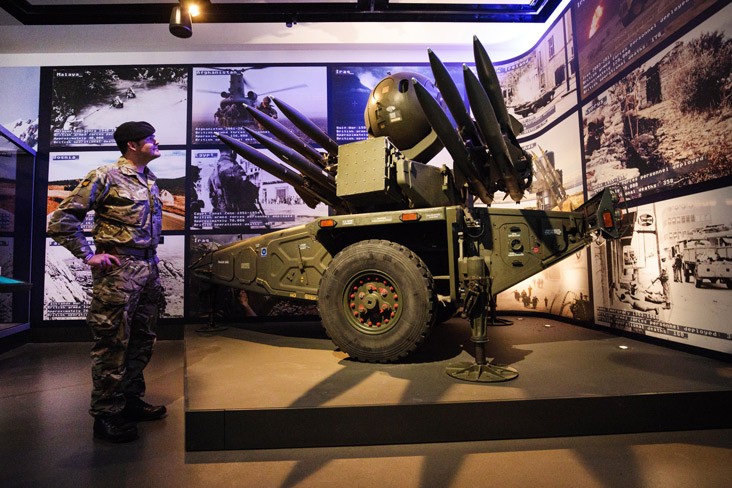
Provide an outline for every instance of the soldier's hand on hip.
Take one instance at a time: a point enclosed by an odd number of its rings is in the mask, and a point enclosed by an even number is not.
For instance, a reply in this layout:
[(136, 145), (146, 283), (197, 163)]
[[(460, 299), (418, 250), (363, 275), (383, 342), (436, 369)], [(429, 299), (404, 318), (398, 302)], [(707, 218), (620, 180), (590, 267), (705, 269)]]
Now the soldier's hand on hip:
[(119, 259), (115, 256), (110, 254), (102, 253), (100, 254), (96, 254), (90, 258), (87, 262), (90, 266), (95, 267), (99, 266), (104, 269), (114, 266), (118, 266), (121, 264)]

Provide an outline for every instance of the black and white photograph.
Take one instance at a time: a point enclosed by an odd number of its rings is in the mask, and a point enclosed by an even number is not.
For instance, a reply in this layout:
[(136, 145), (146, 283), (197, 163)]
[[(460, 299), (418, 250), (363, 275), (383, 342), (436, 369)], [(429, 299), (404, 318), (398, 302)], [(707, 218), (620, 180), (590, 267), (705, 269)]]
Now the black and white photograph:
[(631, 63), (642, 56), (658, 43), (662, 42), (713, 4), (716, 0), (577, 0), (573, 3), (576, 22), (579, 73), (583, 100)]
[[(328, 207), (320, 202), (314, 209), (306, 204), (291, 185), (280, 180), (230, 150), (208, 149), (193, 149), (191, 161), (191, 204), (190, 209), (192, 229), (245, 228), (258, 231), (287, 227), (308, 222), (316, 217), (328, 214)], [(262, 154), (273, 160), (279, 161), (268, 150), (259, 150)]]
[(0, 67), (0, 82), (3, 88), (0, 92), (0, 124), (31, 148), (38, 150), (38, 129), (39, 101), (37, 95), (40, 85), (40, 69), (36, 67)]
[(118, 67), (58, 68), (53, 70), (52, 89), (53, 97), (51, 111), (51, 147), (67, 147), (116, 145), (113, 136), (115, 128), (123, 122), (137, 120), (147, 121), (156, 128), (156, 137), (160, 145), (185, 144), (187, 113), (188, 67), (122, 66)]
[(732, 174), (732, 142), (729, 136), (732, 130), (732, 7), (728, 6), (718, 16), (714, 16), (669, 47), (643, 63), (583, 106), (584, 151), (586, 163), (588, 193), (592, 195), (610, 184), (622, 184), (628, 199), (644, 197), (668, 190), (712, 180)]
[[(46, 238), (46, 249), (44, 291), (43, 320), (49, 321), (64, 320), (84, 320), (91, 302), (92, 284), (91, 268), (81, 260), (73, 256), (68, 250), (51, 239)], [(157, 255), (159, 259), (158, 267), (162, 284), (165, 290), (166, 304), (160, 315), (162, 319), (183, 317), (184, 309), (184, 236), (168, 236), (162, 236), (157, 249)], [(94, 251), (93, 240), (89, 238), (90, 245)]]
[(521, 142), (520, 146), (532, 157), (533, 171), (532, 185), (526, 192), (523, 200), (517, 204), (499, 192), (490, 207), (572, 211), (577, 208), (584, 202), (583, 185), (583, 176), (580, 145), (579, 114), (576, 110), (541, 135)]
[(322, 66), (220, 66), (216, 67), (193, 67), (193, 80), (191, 140), (193, 144), (221, 144), (215, 133), (229, 136), (248, 144), (259, 144), (247, 133), (247, 129), (262, 132), (266, 130), (247, 112), (247, 107), (257, 109), (275, 119), (297, 134), (301, 134), (275, 104), (274, 99), (282, 100), (324, 131), (327, 131), (327, 118), (328, 114), (326, 68)]
[(17, 179), (18, 159), (16, 155), (15, 146), (11, 145), (6, 139), (0, 138), (0, 232), (12, 232), (15, 228), (16, 195), (17, 189)]
[(577, 105), (576, 72), (570, 67), (573, 60), (572, 25), (569, 9), (554, 25), (531, 51), (516, 59), (506, 62), (496, 63), (495, 67), (509, 112), (524, 125), (524, 132), (518, 137), (526, 137), (539, 131)]
[[(53, 213), (61, 202), (84, 178), (90, 171), (107, 164), (113, 164), (121, 157), (118, 151), (59, 152), (50, 153), (49, 162), (49, 172), (47, 202), (47, 219)], [(185, 230), (185, 171), (186, 163), (184, 150), (161, 150), (161, 156), (150, 163), (148, 167), (157, 177), (156, 183), (160, 191), (160, 197), (163, 208), (163, 231)], [(94, 214), (91, 210), (86, 216), (82, 227), (85, 232), (91, 232)]]
[[(216, 286), (198, 281), (194, 276), (190, 281), (188, 292), (188, 316), (197, 319), (206, 319), (216, 323), (255, 321), (257, 317), (273, 316), (296, 317), (310, 317), (318, 315), (316, 302), (295, 301), (273, 296), (251, 293), (238, 288), (223, 286)], [(189, 266), (194, 263), (205, 254), (216, 250), (223, 246), (255, 236), (257, 234), (195, 234), (190, 236), (189, 249)]]
[(541, 312), (588, 322), (593, 319), (593, 308), (590, 298), (586, 250), (581, 250), (573, 255), (497, 295), (496, 304), (498, 311)]
[(625, 220), (628, 226), (620, 239), (592, 244), (593, 287), (596, 321), (603, 325), (727, 353), (732, 352), (732, 324), (729, 320), (732, 311), (732, 190), (728, 187), (703, 193), (631, 208)]

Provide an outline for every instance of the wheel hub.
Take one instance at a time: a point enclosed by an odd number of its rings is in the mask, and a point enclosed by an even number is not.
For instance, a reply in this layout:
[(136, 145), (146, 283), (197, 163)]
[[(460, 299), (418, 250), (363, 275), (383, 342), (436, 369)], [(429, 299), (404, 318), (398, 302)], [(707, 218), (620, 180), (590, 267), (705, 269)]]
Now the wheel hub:
[(355, 278), (348, 288), (349, 292), (346, 298), (346, 303), (350, 312), (349, 316), (351, 325), (365, 333), (382, 333), (394, 326), (399, 314), (399, 295), (394, 283), (388, 277), (375, 274), (369, 274)]

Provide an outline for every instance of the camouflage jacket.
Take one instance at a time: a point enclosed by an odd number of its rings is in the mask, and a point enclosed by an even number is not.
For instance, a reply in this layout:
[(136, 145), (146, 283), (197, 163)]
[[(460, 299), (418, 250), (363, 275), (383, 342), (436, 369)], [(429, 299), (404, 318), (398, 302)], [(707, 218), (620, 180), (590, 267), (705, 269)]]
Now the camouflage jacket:
[(96, 247), (111, 246), (120, 246), (144, 249), (157, 247), (162, 229), (162, 206), (155, 176), (149, 168), (145, 169), (147, 184), (140, 178), (134, 165), (123, 156), (116, 163), (103, 166), (91, 171), (79, 185), (61, 203), (51, 216), (48, 227), (48, 235), (65, 247), (75, 256), (82, 259), (93, 253), (83, 233), (82, 224), (88, 211), (94, 211), (94, 225), (92, 231)]

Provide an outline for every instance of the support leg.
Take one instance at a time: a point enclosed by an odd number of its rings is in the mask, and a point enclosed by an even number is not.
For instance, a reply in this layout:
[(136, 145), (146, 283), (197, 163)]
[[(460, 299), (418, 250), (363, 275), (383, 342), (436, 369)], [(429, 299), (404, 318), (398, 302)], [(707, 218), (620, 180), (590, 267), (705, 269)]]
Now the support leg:
[(216, 298), (219, 291), (218, 285), (212, 284), (209, 290), (209, 317), (207, 325), (196, 330), (197, 333), (204, 334), (214, 334), (227, 329), (227, 327), (221, 327), (216, 324)]
[(514, 368), (495, 365), (489, 363), (486, 358), (485, 345), (488, 341), (487, 328), (489, 317), (489, 303), (495, 303), (495, 298), (490, 294), (487, 280), (485, 274), (485, 266), (481, 258), (469, 258), (470, 278), (468, 282), (465, 304), (464, 315), (469, 319), (471, 326), (471, 341), (474, 345), (475, 357), (475, 362), (462, 362), (450, 364), (447, 368), (447, 374), (458, 379), (475, 382), (498, 382), (510, 380), (516, 378), (519, 374)]

